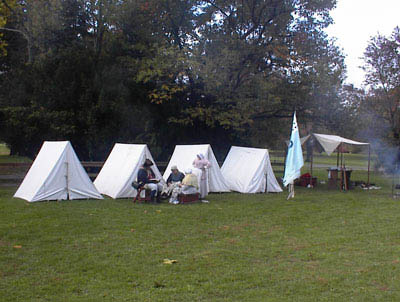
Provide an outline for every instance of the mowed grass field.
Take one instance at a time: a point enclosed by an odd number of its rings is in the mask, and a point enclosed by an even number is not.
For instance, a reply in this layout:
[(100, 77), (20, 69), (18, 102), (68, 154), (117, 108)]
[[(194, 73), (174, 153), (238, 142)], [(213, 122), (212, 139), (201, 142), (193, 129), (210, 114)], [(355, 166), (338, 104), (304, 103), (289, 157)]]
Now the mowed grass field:
[(0, 143), (0, 156), (8, 156), (10, 154), (10, 150), (8, 148), (4, 143)]
[[(0, 163), (28, 163), (32, 161), (28, 158), (19, 156), (10, 156), (10, 151), (8, 147), (4, 143), (0, 143)], [(1, 170), (0, 172), (1, 174)]]
[[(29, 203), (11, 197), (17, 188), (0, 188), (0, 301), (400, 301), (400, 201), (392, 198), (390, 180), (373, 174), (372, 181), (383, 189), (367, 191), (358, 188), (344, 193), (320, 184), (315, 189), (297, 188), (295, 199), (286, 201), (287, 192), (276, 194), (243, 194), (233, 193), (209, 195), (210, 204), (168, 205), (132, 204), (131, 200), (119, 199)], [(353, 179), (366, 179), (366, 172), (354, 172)], [(322, 169), (316, 173), (320, 180), (326, 178), (326, 171)], [(164, 259), (177, 260), (175, 264), (164, 264)]]

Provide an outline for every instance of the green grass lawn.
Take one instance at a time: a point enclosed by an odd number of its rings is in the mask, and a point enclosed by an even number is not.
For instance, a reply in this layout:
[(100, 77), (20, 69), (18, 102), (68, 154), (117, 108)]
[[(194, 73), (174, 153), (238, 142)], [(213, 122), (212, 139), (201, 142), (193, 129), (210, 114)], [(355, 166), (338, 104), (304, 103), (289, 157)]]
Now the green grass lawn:
[[(246, 195), (233, 193), (209, 195), (210, 204), (168, 205), (133, 204), (128, 200), (100, 200), (28, 203), (11, 197), (16, 188), (0, 188), (0, 301), (9, 301), (400, 301), (400, 201), (390, 198), (391, 187), (385, 179), (374, 175), (372, 180), (384, 189), (370, 192), (358, 189), (344, 193), (319, 185), (315, 189), (297, 188), (295, 200), (286, 201), (287, 193)], [(177, 260), (175, 264), (163, 264), (165, 258)], [(365, 172), (358, 172), (354, 177), (365, 178)], [(321, 169), (319, 177), (323, 178), (326, 172)]]
[(0, 155), (0, 163), (28, 163), (32, 162), (32, 160), (26, 157), (18, 156)]
[(31, 162), (31, 160), (29, 158), (20, 156), (10, 156), (10, 151), (8, 147), (4, 143), (0, 143), (0, 163), (18, 163), (23, 162), (23, 163), (27, 162)]
[(0, 144), (0, 156), (6, 156), (10, 154), (10, 150), (9, 149), (6, 145), (7, 144), (1, 143)]

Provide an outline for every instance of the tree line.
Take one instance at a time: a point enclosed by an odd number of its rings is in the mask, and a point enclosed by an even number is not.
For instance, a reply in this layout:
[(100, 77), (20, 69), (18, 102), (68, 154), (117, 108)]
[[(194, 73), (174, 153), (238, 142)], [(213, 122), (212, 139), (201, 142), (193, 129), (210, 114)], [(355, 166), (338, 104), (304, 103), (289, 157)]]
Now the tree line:
[(323, 30), (332, 22), (329, 13), (337, 0), (81, 0), (0, 0), (0, 139), (10, 146), (12, 154), (33, 156), (44, 140), (71, 140), (81, 158), (89, 160), (104, 159), (114, 142), (147, 143), (157, 158), (166, 159), (176, 144), (211, 143), (218, 153), (226, 152), (229, 145), (236, 144), (275, 148), (288, 136), (290, 118), (295, 108), (307, 131), (323, 131), (354, 136), (354, 123), (359, 124), (360, 111), (367, 112), (364, 108), (365, 96), (372, 97), (382, 88), (386, 98), (389, 94), (381, 86), (372, 94), (344, 86), (345, 70), (343, 53)]

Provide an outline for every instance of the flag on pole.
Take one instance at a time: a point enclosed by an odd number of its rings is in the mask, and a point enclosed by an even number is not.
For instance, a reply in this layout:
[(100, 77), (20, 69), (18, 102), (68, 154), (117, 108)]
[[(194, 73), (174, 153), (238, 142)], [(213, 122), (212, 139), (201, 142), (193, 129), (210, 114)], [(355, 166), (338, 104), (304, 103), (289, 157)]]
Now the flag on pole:
[(283, 179), (283, 184), (285, 187), (292, 183), (295, 179), (300, 177), (300, 172), (301, 168), (304, 164), (302, 151), (300, 138), (299, 133), (296, 116), (296, 112), (294, 112), (290, 141), (288, 146), (288, 150), (285, 165), (285, 171)]

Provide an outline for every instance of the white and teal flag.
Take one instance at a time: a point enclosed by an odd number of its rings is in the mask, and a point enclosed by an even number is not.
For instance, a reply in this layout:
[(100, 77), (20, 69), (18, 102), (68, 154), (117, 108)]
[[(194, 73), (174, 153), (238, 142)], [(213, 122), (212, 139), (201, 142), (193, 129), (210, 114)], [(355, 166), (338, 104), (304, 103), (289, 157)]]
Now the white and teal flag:
[(300, 173), (301, 168), (304, 164), (301, 143), (299, 133), (296, 116), (296, 111), (293, 117), (293, 121), (291, 134), (285, 165), (285, 171), (283, 180), (283, 184), (285, 187), (292, 183), (295, 179), (300, 177)]

